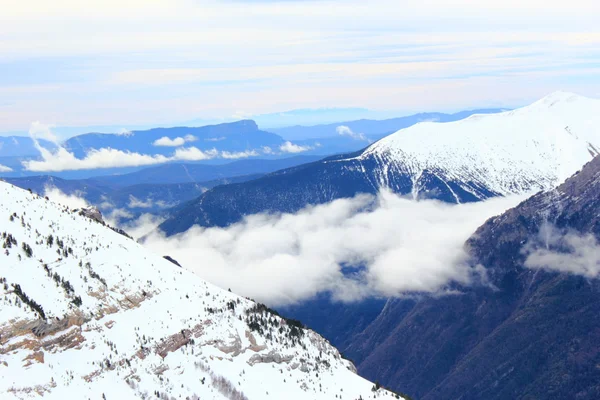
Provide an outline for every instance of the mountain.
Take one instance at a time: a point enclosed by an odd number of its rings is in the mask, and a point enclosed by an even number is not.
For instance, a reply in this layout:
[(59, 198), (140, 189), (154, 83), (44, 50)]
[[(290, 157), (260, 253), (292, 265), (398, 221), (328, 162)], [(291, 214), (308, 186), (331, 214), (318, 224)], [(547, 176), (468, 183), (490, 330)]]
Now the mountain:
[[(0, 158), (7, 157), (11, 158), (12, 157), (35, 156), (39, 154), (39, 153), (32, 139), (28, 137), (16, 136), (0, 136)], [(40, 140), (40, 144), (46, 148), (53, 149), (56, 147), (53, 143), (45, 140)]]
[(65, 194), (81, 197), (107, 214), (119, 209), (122, 220), (134, 219), (145, 213), (159, 214), (163, 215), (177, 210), (185, 203), (194, 199), (215, 186), (243, 182), (259, 178), (267, 172), (319, 159), (319, 156), (296, 156), (278, 160), (266, 160), (260, 159), (242, 160), (220, 165), (184, 164), (169, 164), (146, 169), (130, 174), (101, 176), (87, 179), (64, 179), (49, 175), (15, 178), (3, 178), (8, 182), (24, 189), (29, 189), (42, 195), (48, 188), (56, 188)]
[(551, 95), (527, 107), (499, 114), (475, 115), (460, 121), (444, 123), (421, 123), (388, 136), (359, 152), (326, 158), (320, 161), (275, 172), (259, 179), (243, 183), (217, 187), (207, 192), (160, 226), (168, 235), (184, 231), (194, 224), (205, 226), (226, 226), (241, 220), (244, 216), (261, 212), (295, 212), (309, 204), (319, 204), (361, 193), (376, 193), (385, 188), (417, 198), (433, 198), (452, 203), (479, 201), (494, 196), (551, 188), (564, 180), (597, 154), (600, 147), (600, 101), (560, 92)]
[(0, 181), (0, 216), (3, 241), (0, 307), (0, 391), (2, 398), (23, 398), (27, 397), (64, 398), (256, 399), (273, 398), (305, 399), (360, 398), (401, 398), (356, 375), (352, 364), (325, 340), (296, 321), (283, 318), (264, 306), (211, 285), (165, 258), (153, 254), (128, 237), (85, 215), (94, 216), (86, 210), (73, 210)]
[(108, 184), (122, 186), (145, 183), (159, 184), (185, 183), (209, 181), (246, 175), (263, 174), (319, 160), (322, 156), (313, 156), (301, 155), (276, 160), (262, 159), (251, 159), (234, 161), (229, 163), (216, 165), (177, 163), (162, 165), (127, 174), (97, 176), (92, 179)]
[(139, 131), (133, 131), (122, 134), (113, 134), (91, 133), (76, 136), (67, 140), (64, 144), (65, 148), (79, 158), (83, 158), (91, 149), (110, 148), (120, 150), (154, 155), (159, 154), (167, 156), (172, 154), (174, 148), (184, 146), (193, 146), (203, 150), (209, 150), (215, 148), (220, 151), (241, 152), (249, 150), (258, 150), (265, 146), (276, 148), (284, 143), (283, 139), (278, 135), (260, 130), (254, 121), (248, 120), (234, 122), (200, 127), (187, 127), (157, 128)]
[(108, 184), (93, 179), (77, 180), (67, 180), (51, 176), (39, 176), (24, 178), (4, 178), (5, 181), (24, 189), (30, 189), (34, 192), (42, 194), (48, 189), (56, 188), (65, 194), (82, 198), (102, 211), (109, 215), (116, 210), (120, 210), (120, 220), (127, 220), (134, 219), (145, 213), (162, 214), (168, 209), (176, 207), (194, 199), (210, 188), (220, 185), (245, 181), (258, 178), (262, 174), (255, 174), (214, 180), (205, 182), (198, 182), (167, 184), (138, 184), (124, 187)]
[[(351, 118), (364, 118), (378, 116), (382, 114), (389, 115), (389, 111), (384, 113), (363, 108), (337, 108), (316, 108), (294, 109), (271, 113), (251, 115), (252, 120), (256, 121), (258, 125), (269, 131), (273, 128), (294, 125), (310, 125), (334, 122)], [(207, 119), (195, 119), (184, 123), (187, 125), (195, 125), (206, 124)]]
[(448, 122), (461, 120), (475, 114), (490, 114), (499, 113), (506, 110), (500, 109), (479, 109), (463, 111), (452, 114), (448, 114), (436, 112), (420, 113), (402, 117), (381, 120), (363, 119), (310, 126), (304, 126), (298, 125), (279, 128), (273, 128), (269, 130), (289, 140), (297, 140), (321, 138), (339, 137), (338, 127), (343, 126), (348, 128), (356, 134), (362, 134), (368, 139), (377, 140), (386, 135), (422, 122)]
[[(337, 332), (342, 351), (357, 363), (359, 372), (368, 378), (376, 377), (384, 384), (400, 387), (410, 395), (420, 399), (595, 399), (600, 398), (600, 291), (598, 260), (600, 229), (600, 157), (596, 157), (579, 172), (555, 190), (539, 193), (502, 215), (490, 219), (476, 231), (466, 244), (473, 267), (483, 265), (485, 273), (479, 285), (453, 287), (455, 294), (439, 297), (417, 296), (401, 299), (389, 299), (378, 315), (359, 333), (342, 329)], [(346, 322), (345, 315), (337, 309), (328, 314), (330, 325)]]

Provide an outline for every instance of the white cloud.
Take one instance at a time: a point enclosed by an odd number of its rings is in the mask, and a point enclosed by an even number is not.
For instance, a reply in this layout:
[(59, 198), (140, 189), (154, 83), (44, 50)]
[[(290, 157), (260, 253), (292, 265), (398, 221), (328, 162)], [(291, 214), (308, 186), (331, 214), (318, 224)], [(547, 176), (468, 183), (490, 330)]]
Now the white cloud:
[(225, 151), (221, 152), (221, 157), (225, 159), (239, 159), (259, 156), (258, 152), (254, 150), (246, 150), (248, 151), (238, 152), (231, 152)]
[(217, 157), (220, 153), (214, 148), (210, 150), (204, 151), (192, 146), (193, 147), (181, 148), (177, 149), (173, 158), (174, 160), (197, 161), (211, 159)]
[(211, 138), (206, 138), (205, 141), (214, 142), (226, 140), (226, 137), (215, 137)]
[[(351, 199), (341, 199), (328, 204), (307, 208), (295, 214), (249, 216), (244, 221), (226, 228), (193, 228), (182, 234), (166, 239), (156, 232), (148, 237), (145, 244), (151, 249), (172, 256), (206, 280), (244, 295), (275, 305), (289, 304), (309, 298), (320, 292), (330, 291), (339, 300), (353, 301), (368, 296), (394, 296), (416, 291), (433, 292), (442, 290), (449, 281), (468, 283), (473, 279), (473, 270), (468, 265), (468, 258), (463, 248), (464, 241), (488, 218), (518, 203), (523, 197), (500, 198), (473, 204), (449, 205), (434, 201), (413, 201), (385, 192), (376, 197), (364, 195)], [(348, 270), (356, 269), (354, 273), (343, 274), (342, 266)], [(203, 262), (198, 262), (200, 254)]]
[(40, 147), (38, 147), (43, 160), (30, 160), (21, 162), (27, 171), (43, 172), (54, 171), (79, 170), (109, 168), (137, 166), (142, 166), (165, 163), (173, 159), (160, 155), (147, 155), (138, 153), (126, 152), (110, 148), (94, 149), (89, 151), (84, 159), (79, 159), (62, 147), (53, 152)]
[(13, 169), (7, 166), (5, 166), (1, 164), (0, 165), (0, 172), (11, 172), (12, 170)]
[(177, 137), (173, 139), (169, 139), (171, 138), (165, 136), (154, 141), (153, 144), (155, 146), (159, 146), (176, 147), (181, 146), (185, 144), (185, 139), (181, 137)]
[(570, 231), (562, 233), (553, 226), (549, 224), (544, 224), (541, 228), (538, 236), (535, 240), (531, 241), (524, 247), (523, 252), (527, 257), (524, 264), (526, 268), (537, 269), (543, 269), (560, 272), (565, 272), (584, 276), (590, 278), (597, 278), (600, 274), (600, 245), (595, 237), (591, 234), (581, 234)]
[(351, 137), (353, 139), (358, 140), (365, 141), (370, 143), (372, 141), (366, 137), (363, 133), (356, 133), (351, 130), (348, 126), (341, 125), (336, 128), (336, 131), (339, 135)]
[(57, 188), (52, 186), (46, 186), (44, 189), (44, 195), (48, 197), (51, 201), (67, 206), (72, 209), (85, 208), (91, 206), (80, 194), (74, 194), (68, 195), (63, 192)]
[[(164, 221), (163, 217), (158, 216), (146, 213), (141, 215), (136, 219), (132, 219), (135, 215), (124, 209), (112, 208), (103, 211), (103, 220), (111, 226), (125, 230), (128, 234), (134, 238), (140, 238), (154, 230)], [(58, 188), (51, 186), (45, 186), (44, 194), (52, 201), (74, 209), (90, 207), (91, 205), (88, 201), (84, 199), (82, 193), (78, 193), (67, 195)], [(110, 205), (104, 197), (104, 205)]]
[(135, 197), (136, 196), (130, 195), (129, 198), (128, 208), (149, 208), (153, 207), (153, 202), (150, 198), (145, 201), (140, 200)]
[[(172, 156), (142, 154), (134, 152), (123, 151), (110, 148), (93, 149), (89, 151), (84, 158), (80, 159), (60, 145), (51, 131), (50, 126), (36, 122), (31, 125), (30, 133), (35, 145), (41, 156), (42, 160), (27, 160), (22, 162), (23, 167), (28, 171), (41, 172), (75, 170), (97, 169), (153, 165), (176, 161), (198, 161), (211, 159), (219, 157), (226, 159), (236, 159), (260, 155), (254, 150), (249, 150), (242, 152), (220, 152), (215, 148), (205, 151), (193, 146), (177, 148)], [(44, 148), (38, 143), (38, 138), (46, 138), (56, 143), (57, 149), (53, 151)], [(197, 139), (191, 135), (187, 135), (184, 140), (189, 142)]]
[(122, 128), (113, 134), (120, 136), (132, 136), (133, 134), (133, 132), (127, 129), (123, 128)]
[(279, 151), (286, 153), (298, 153), (307, 151), (312, 149), (312, 147), (310, 146), (304, 146), (295, 144), (289, 141), (287, 141), (279, 147)]
[(262, 149), (263, 154), (273, 154), (273, 149), (269, 146), (263, 146)]
[(45, 124), (38, 121), (33, 121), (30, 126), (29, 133), (30, 137), (36, 141), (40, 139), (44, 139), (49, 141), (55, 144), (59, 144), (59, 139), (52, 131), (53, 125), (49, 124)]
[(83, 159), (76, 158), (74, 154), (61, 147), (54, 151), (47, 150), (37, 145), (43, 160), (32, 160), (22, 161), (25, 170), (39, 172), (96, 169), (141, 166), (160, 164), (175, 161), (196, 161), (207, 160), (219, 157), (227, 159), (236, 159), (259, 155), (256, 151), (234, 152), (220, 152), (215, 149), (204, 151), (194, 147), (177, 148), (172, 156), (154, 155), (143, 154), (112, 149), (113, 148), (91, 149)]
[[(21, 163), (26, 170), (38, 172), (93, 169), (149, 165), (167, 162), (170, 159), (161, 155), (150, 156), (137, 153), (126, 152), (109, 148), (95, 149), (89, 151), (84, 159), (77, 159), (74, 154), (68, 151), (59, 144), (57, 137), (51, 132), (51, 125), (46, 125), (39, 122), (35, 122), (31, 124), (29, 132), (30, 136), (33, 140), (35, 146), (40, 153), (42, 160), (26, 160)], [(46, 149), (39, 144), (38, 138), (41, 138), (52, 141), (58, 148), (53, 151)]]
[[(154, 201), (152, 198), (148, 198), (145, 200), (141, 200), (130, 194), (129, 198), (129, 202), (127, 206), (130, 208), (150, 208), (154, 207), (163, 208), (167, 208), (175, 206), (178, 203), (169, 203), (163, 200)], [(133, 216), (123, 216), (126, 218), (130, 218)]]
[(110, 225), (118, 227), (121, 225), (122, 220), (129, 220), (135, 216), (127, 210), (119, 208), (114, 208), (114, 206), (105, 213), (105, 220), (108, 221)]
[(156, 230), (157, 227), (165, 220), (163, 217), (151, 214), (146, 213), (139, 216), (137, 219), (124, 222), (120, 222), (114, 225), (124, 230), (131, 236), (136, 239), (142, 238), (151, 232)]
[(187, 135), (184, 137), (178, 137), (171, 139), (165, 136), (154, 141), (153, 144), (154, 146), (177, 147), (181, 146), (188, 142), (192, 142), (197, 140), (196, 136), (191, 135)]

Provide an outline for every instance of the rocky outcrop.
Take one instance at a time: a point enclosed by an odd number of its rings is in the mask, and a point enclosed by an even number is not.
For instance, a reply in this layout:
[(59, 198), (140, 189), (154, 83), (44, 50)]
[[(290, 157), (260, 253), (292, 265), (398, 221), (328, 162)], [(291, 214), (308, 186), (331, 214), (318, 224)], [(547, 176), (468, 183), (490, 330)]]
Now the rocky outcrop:
[(103, 224), (105, 223), (103, 219), (101, 211), (96, 207), (92, 206), (93, 207), (84, 208), (80, 209), (79, 214), (83, 216), (87, 217), (100, 223)]
[(273, 350), (266, 354), (254, 354), (248, 361), (248, 365), (253, 365), (259, 363), (274, 363), (279, 364), (284, 363), (288, 363), (294, 359), (293, 355), (287, 355), (283, 356)]

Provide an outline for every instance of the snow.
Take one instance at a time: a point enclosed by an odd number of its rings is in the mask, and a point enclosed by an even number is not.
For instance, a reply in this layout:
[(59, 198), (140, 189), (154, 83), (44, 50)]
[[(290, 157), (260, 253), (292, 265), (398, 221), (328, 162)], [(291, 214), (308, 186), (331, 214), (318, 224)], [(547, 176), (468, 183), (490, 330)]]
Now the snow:
[[(523, 193), (533, 190), (546, 190), (554, 187), (576, 172), (597, 154), (600, 147), (600, 100), (586, 98), (572, 93), (556, 92), (526, 107), (497, 114), (475, 115), (460, 121), (444, 123), (424, 122), (399, 131), (373, 144), (354, 160), (375, 159), (379, 166), (380, 181), (384, 187), (387, 171), (392, 165), (398, 173), (407, 173), (415, 183), (424, 170), (431, 171), (444, 180), (463, 182), (462, 188), (473, 193), (473, 187), (479, 185), (497, 194)], [(483, 194), (475, 192), (476, 197), (484, 198)], [(419, 188), (413, 188), (413, 195), (417, 194)]]
[[(319, 399), (398, 398), (393, 394), (382, 389), (372, 392), (373, 384), (357, 375), (351, 363), (340, 356), (339, 352), (315, 332), (305, 329), (295, 336), (293, 325), (248, 300), (214, 286), (146, 249), (134, 241), (66, 207), (0, 181), (0, 241), (5, 247), (0, 254), (0, 398), (98, 398), (115, 399), (144, 398), (193, 399)], [(29, 299), (40, 304), (47, 319), (43, 323), (35, 311), (14, 293), (17, 283)], [(27, 256), (23, 243), (31, 246), (32, 256)], [(18, 244), (6, 245), (9, 233)], [(81, 298), (81, 306), (74, 303), (76, 298)], [(253, 331), (249, 324), (256, 321)]]

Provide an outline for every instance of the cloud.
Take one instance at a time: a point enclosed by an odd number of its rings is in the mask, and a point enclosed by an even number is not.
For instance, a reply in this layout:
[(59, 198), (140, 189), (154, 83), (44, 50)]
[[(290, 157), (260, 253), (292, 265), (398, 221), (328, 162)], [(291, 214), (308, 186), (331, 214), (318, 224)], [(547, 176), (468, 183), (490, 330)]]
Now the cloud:
[(473, 279), (473, 269), (469, 267), (468, 257), (463, 248), (464, 241), (488, 218), (516, 205), (523, 197), (500, 198), (473, 204), (450, 205), (430, 200), (416, 202), (384, 191), (379, 196), (361, 195), (351, 199), (340, 199), (328, 204), (307, 208), (295, 214), (271, 215), (260, 214), (247, 217), (244, 221), (226, 228), (201, 228), (196, 226), (184, 233), (167, 238), (156, 232), (146, 238), (145, 245), (154, 251), (170, 255), (203, 278), (220, 286), (273, 305), (286, 305), (310, 298), (321, 292), (331, 292), (338, 300), (351, 301), (370, 296), (398, 296), (408, 292), (438, 292), (452, 281), (468, 283)]
[(12, 170), (12, 168), (5, 166), (1, 164), (0, 165), (0, 172), (11, 172)]
[[(175, 161), (198, 161), (211, 159), (219, 157), (226, 159), (234, 159), (245, 158), (260, 155), (256, 150), (250, 150), (239, 152), (230, 152), (226, 151), (220, 152), (216, 149), (202, 150), (194, 146), (177, 148), (172, 156), (142, 154), (135, 152), (123, 151), (110, 148), (92, 149), (88, 151), (85, 157), (80, 159), (59, 144), (58, 140), (51, 131), (50, 126), (36, 122), (31, 125), (30, 134), (35, 146), (41, 155), (42, 160), (27, 160), (22, 162), (23, 167), (29, 171), (40, 172), (95, 169), (142, 166), (160, 164)], [(44, 138), (53, 142), (57, 146), (56, 150), (48, 150), (40, 145), (38, 138)], [(188, 134), (183, 140), (187, 142), (197, 139)]]
[(231, 152), (225, 151), (221, 152), (221, 157), (225, 159), (238, 159), (252, 157), (259, 156), (258, 152), (254, 150), (246, 150), (248, 151), (238, 152)]
[(81, 194), (74, 194), (68, 195), (63, 192), (59, 189), (55, 187), (51, 186), (46, 186), (44, 189), (44, 195), (48, 197), (51, 201), (67, 206), (72, 209), (85, 208), (91, 205), (85, 200)]
[[(147, 213), (141, 215), (133, 220), (134, 215), (130, 212), (126, 210), (117, 208), (111, 208), (109, 209), (103, 209), (103, 218), (110, 226), (117, 227), (124, 230), (134, 238), (139, 238), (155, 230), (165, 219), (162, 217)], [(56, 187), (50, 186), (46, 186), (44, 190), (44, 195), (48, 197), (51, 201), (67, 206), (72, 209), (90, 207), (91, 205), (88, 201), (84, 199), (82, 193), (66, 194)], [(104, 205), (107, 206), (111, 204), (104, 198)]]
[(293, 144), (292, 142), (288, 141), (287, 141), (279, 147), (279, 151), (286, 153), (298, 153), (307, 151), (312, 149), (312, 147), (310, 146), (305, 146)]
[(543, 269), (553, 271), (570, 273), (584, 276), (590, 278), (597, 278), (600, 274), (600, 245), (595, 237), (591, 234), (580, 234), (576, 232), (570, 231), (563, 233), (550, 224), (544, 224), (541, 228), (538, 237), (534, 240), (529, 242), (523, 249), (523, 253), (527, 255), (524, 265), (528, 268), (533, 269)]
[(26, 170), (37, 172), (95, 169), (138, 166), (142, 166), (165, 163), (173, 159), (160, 155), (148, 155), (132, 152), (126, 152), (110, 148), (94, 149), (90, 150), (83, 159), (76, 158), (73, 153), (69, 152), (64, 148), (60, 147), (54, 152), (45, 149), (40, 146), (38, 149), (40, 151), (43, 161), (31, 160), (23, 161), (22, 164)]
[(131, 208), (151, 208), (153, 207), (153, 203), (151, 199), (146, 199), (148, 200), (144, 201), (138, 199), (134, 196), (133, 195), (129, 195), (129, 200), (128, 207)]
[(226, 140), (226, 137), (215, 137), (213, 138), (208, 138), (204, 139), (205, 141), (214, 142)]
[(23, 167), (29, 171), (39, 172), (96, 169), (154, 165), (176, 161), (196, 161), (207, 160), (219, 157), (227, 159), (243, 158), (258, 155), (257, 151), (249, 151), (236, 153), (228, 152), (220, 152), (215, 149), (204, 151), (195, 147), (177, 148), (172, 156), (140, 154), (140, 153), (117, 150), (111, 148), (91, 149), (83, 159), (76, 158), (74, 154), (61, 147), (54, 151), (47, 150), (38, 145), (42, 160), (28, 160), (22, 162)]
[(178, 203), (169, 203), (162, 200), (155, 201), (151, 198), (147, 198), (146, 200), (141, 200), (132, 195), (129, 195), (129, 202), (127, 206), (130, 208), (151, 208), (155, 207), (162, 208), (167, 208), (175, 206)]
[(351, 137), (352, 139), (364, 141), (371, 143), (372, 141), (366, 137), (363, 133), (356, 133), (351, 130), (348, 126), (341, 125), (336, 128), (336, 131), (339, 135)]
[(185, 139), (181, 137), (176, 137), (175, 139), (171, 139), (165, 136), (154, 141), (153, 144), (155, 146), (159, 146), (176, 147), (181, 146), (185, 144)]
[(133, 132), (127, 129), (123, 128), (122, 128), (113, 134), (120, 136), (126, 136), (126, 137), (134, 135), (133, 134)]
[(45, 124), (39, 121), (35, 121), (30, 124), (29, 134), (32, 139), (37, 142), (40, 139), (44, 139), (58, 145), (59, 141), (58, 137), (52, 132), (53, 125), (49, 124)]
[(120, 228), (124, 230), (131, 236), (136, 239), (141, 238), (156, 230), (159, 225), (166, 219), (163, 217), (147, 213), (144, 214), (140, 215), (137, 219), (125, 221), (116, 221), (110, 224)]
[(220, 153), (214, 148), (210, 150), (204, 151), (192, 146), (193, 147), (181, 148), (177, 149), (172, 160), (198, 161), (211, 159), (217, 157)]
[[(70, 152), (60, 145), (58, 139), (51, 131), (51, 125), (43, 124), (39, 122), (33, 122), (30, 127), (29, 134), (33, 141), (36, 148), (40, 153), (42, 160), (27, 160), (21, 163), (26, 170), (37, 172), (94, 169), (151, 165), (170, 161), (167, 157), (160, 155), (153, 156), (130, 152), (126, 152), (110, 148), (94, 149), (90, 150), (83, 159), (76, 158), (74, 154)], [(38, 138), (42, 138), (52, 142), (56, 145), (57, 149), (53, 151), (46, 149), (40, 145)]]
[(127, 210), (119, 208), (115, 208), (113, 207), (104, 212), (105, 213), (104, 217), (111, 225), (116, 226), (120, 226), (123, 220), (130, 220), (135, 216)]
[(178, 137), (171, 139), (168, 137), (162, 137), (154, 141), (153, 144), (154, 146), (177, 147), (181, 146), (188, 142), (192, 142), (197, 140), (196, 136), (191, 135), (187, 135), (184, 137)]

